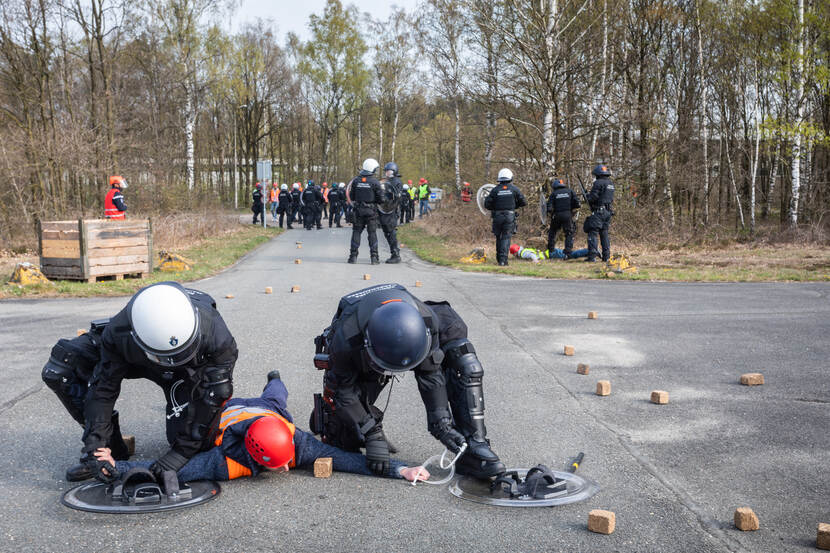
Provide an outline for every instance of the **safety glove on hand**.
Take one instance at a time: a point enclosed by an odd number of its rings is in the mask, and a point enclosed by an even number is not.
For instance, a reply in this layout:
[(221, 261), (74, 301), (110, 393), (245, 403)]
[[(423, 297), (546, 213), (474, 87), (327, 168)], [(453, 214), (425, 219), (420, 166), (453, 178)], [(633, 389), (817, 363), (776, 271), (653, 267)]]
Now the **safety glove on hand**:
[(450, 423), (448, 419), (443, 419), (431, 427), (430, 430), (431, 434), (443, 444), (448, 449), (454, 453), (458, 453), (462, 446), (466, 445), (466, 440), (463, 435), (458, 432)]
[(389, 447), (383, 433), (381, 424), (378, 424), (365, 435), (365, 446), (367, 462), (367, 466), (373, 473), (381, 475), (388, 473), (390, 462), (390, 456)]
[(94, 456), (92, 452), (90, 452), (80, 459), (80, 462), (86, 466), (86, 467), (95, 478), (101, 482), (108, 484), (112, 483), (120, 479), (120, 474), (114, 465), (107, 461), (100, 460)]

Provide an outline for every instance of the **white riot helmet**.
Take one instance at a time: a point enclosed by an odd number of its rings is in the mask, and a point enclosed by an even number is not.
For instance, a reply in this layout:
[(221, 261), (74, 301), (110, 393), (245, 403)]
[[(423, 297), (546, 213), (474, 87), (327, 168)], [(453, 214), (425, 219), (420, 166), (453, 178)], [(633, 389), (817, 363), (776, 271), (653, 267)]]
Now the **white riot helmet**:
[(363, 163), (362, 167), (363, 171), (370, 172), (368, 173), (373, 173), (378, 169), (379, 165), (378, 161), (373, 158), (367, 158)]
[(288, 190), (288, 185), (284, 183), (280, 185), (280, 190), (284, 191)]
[(513, 174), (511, 170), (507, 168), (503, 168), (498, 172), (497, 182), (511, 182), (513, 179)]
[(340, 182), (339, 184), (339, 188), (345, 188), (345, 182)]
[(297, 182), (293, 183), (293, 188), (294, 190), (298, 190), (299, 188), (299, 183), (295, 183)]
[(407, 184), (403, 184), (403, 185), (402, 189), (405, 190), (409, 190), (409, 185)]
[(162, 282), (144, 288), (134, 295), (128, 306), (128, 316), (132, 330), (131, 334), (134, 341), (142, 349), (149, 360), (160, 365), (173, 367), (182, 365), (193, 359), (199, 347), (199, 314), (184, 288), (176, 282)]

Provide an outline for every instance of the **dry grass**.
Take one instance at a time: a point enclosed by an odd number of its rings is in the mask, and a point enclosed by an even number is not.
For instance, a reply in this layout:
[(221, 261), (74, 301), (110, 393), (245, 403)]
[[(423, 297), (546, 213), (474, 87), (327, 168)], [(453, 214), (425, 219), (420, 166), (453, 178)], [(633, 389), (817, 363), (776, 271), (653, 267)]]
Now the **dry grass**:
[[(612, 252), (627, 254), (639, 269), (638, 273), (615, 278), (647, 280), (708, 281), (779, 281), (830, 280), (830, 248), (824, 241), (825, 234), (820, 227), (802, 229), (795, 233), (782, 233), (773, 225), (761, 227), (753, 240), (741, 233), (714, 224), (705, 234), (700, 232), (666, 229), (658, 222), (648, 222), (642, 213), (634, 212), (616, 216), (611, 226)], [(584, 264), (582, 260), (556, 261), (535, 265), (525, 261), (513, 260), (508, 268), (500, 268), (495, 265), (495, 241), (490, 229), (490, 218), (482, 215), (475, 205), (450, 204), (432, 216), (401, 229), (399, 235), (404, 243), (429, 261), (470, 271), (492, 271), (550, 278), (606, 278), (601, 264)], [(546, 248), (547, 235), (536, 214), (526, 209), (519, 220), (519, 231), (512, 242), (531, 247)], [(481, 266), (460, 264), (458, 260), (474, 248), (484, 248), (489, 262)], [(575, 242), (576, 249), (583, 248), (587, 242), (580, 222)], [(561, 248), (563, 239), (560, 234), (557, 245)]]

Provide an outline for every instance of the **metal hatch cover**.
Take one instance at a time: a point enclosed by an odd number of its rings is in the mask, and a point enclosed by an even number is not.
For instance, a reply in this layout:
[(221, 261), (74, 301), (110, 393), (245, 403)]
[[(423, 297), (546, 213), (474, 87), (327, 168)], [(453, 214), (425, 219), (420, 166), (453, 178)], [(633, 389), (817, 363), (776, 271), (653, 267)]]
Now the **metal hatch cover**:
[[(152, 477), (148, 478), (146, 469), (133, 469), (126, 474), (123, 479), (111, 484), (95, 481), (78, 486), (65, 492), (61, 499), (61, 503), (73, 509), (90, 512), (116, 514), (147, 513), (178, 509), (195, 506), (211, 500), (220, 495), (221, 487), (216, 481), (196, 481), (187, 483), (179, 487), (177, 482), (173, 485), (166, 477), (164, 489), (170, 489), (171, 493), (165, 493), (162, 488)], [(175, 481), (175, 472), (170, 474)]]
[[(450, 492), (457, 497), (478, 503), (507, 507), (542, 507), (564, 505), (583, 501), (588, 499), (600, 491), (599, 485), (591, 480), (571, 472), (549, 471), (557, 480), (546, 493), (536, 494), (544, 497), (539, 498), (526, 496), (511, 497), (510, 493), (499, 487), (491, 491), (491, 482), (468, 477), (459, 478), (449, 488)], [(505, 474), (515, 473), (524, 480), (531, 469), (511, 468)]]

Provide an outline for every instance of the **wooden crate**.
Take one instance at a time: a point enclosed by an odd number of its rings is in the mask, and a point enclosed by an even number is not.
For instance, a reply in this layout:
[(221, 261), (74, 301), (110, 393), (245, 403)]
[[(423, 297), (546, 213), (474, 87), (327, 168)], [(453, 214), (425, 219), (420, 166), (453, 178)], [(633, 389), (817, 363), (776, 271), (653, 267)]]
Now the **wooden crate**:
[(39, 223), (39, 248), (41, 271), (50, 279), (95, 281), (103, 277), (114, 277), (117, 281), (128, 275), (148, 276), (152, 269), (152, 224), (150, 220), (109, 220), (105, 219), (89, 220), (80, 219), (76, 221), (48, 221)]

